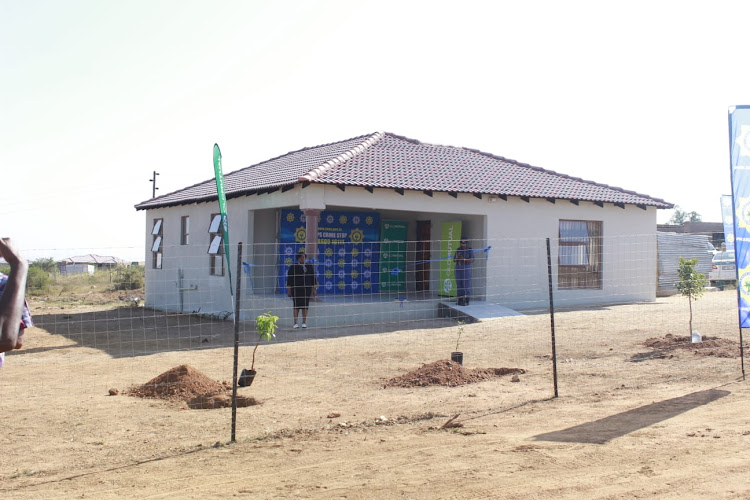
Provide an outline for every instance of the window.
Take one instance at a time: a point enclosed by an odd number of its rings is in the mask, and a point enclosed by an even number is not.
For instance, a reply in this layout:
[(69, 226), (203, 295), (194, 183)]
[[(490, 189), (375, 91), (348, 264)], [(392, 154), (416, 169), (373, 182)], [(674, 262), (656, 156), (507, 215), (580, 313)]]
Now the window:
[(223, 276), (224, 274), (224, 252), (223, 241), (222, 218), (220, 214), (212, 214), (209, 230), (209, 250), (208, 250), (210, 261), (210, 275)]
[(181, 216), (181, 245), (189, 245), (189, 223), (190, 221), (189, 216)]
[(560, 220), (559, 227), (558, 289), (602, 289), (602, 221), (584, 221)]
[(162, 253), (163, 245), (163, 219), (154, 219), (154, 224), (152, 230), (152, 234), (153, 238), (151, 250), (152, 250), (152, 269), (162, 269), (162, 263), (163, 257)]

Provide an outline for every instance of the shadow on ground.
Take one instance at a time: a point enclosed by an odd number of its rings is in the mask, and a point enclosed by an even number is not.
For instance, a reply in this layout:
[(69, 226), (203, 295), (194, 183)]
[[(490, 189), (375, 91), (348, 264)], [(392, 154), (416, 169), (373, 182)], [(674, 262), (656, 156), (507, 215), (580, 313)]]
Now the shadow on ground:
[(695, 408), (702, 406), (729, 395), (729, 391), (710, 389), (647, 405), (595, 421), (558, 431), (538, 435), (534, 438), (539, 441), (567, 442), (601, 444), (643, 428), (671, 418)]
[[(34, 314), (35, 327), (43, 329), (51, 334), (64, 336), (70, 343), (37, 346), (29, 339), (25, 348), (8, 354), (12, 356), (20, 356), (49, 351), (61, 351), (82, 347), (98, 349), (115, 358), (147, 355), (159, 352), (230, 347), (234, 344), (234, 323), (230, 320), (221, 320), (195, 314), (168, 313), (141, 307), (121, 307), (99, 311), (62, 313), (58, 314)], [(435, 319), (407, 322), (400, 322), (342, 327), (312, 327), (305, 329), (277, 329), (276, 338), (269, 343), (279, 343), (383, 333), (415, 329), (438, 328), (455, 326), (455, 322), (445, 319)], [(239, 324), (239, 342), (241, 346), (254, 346), (257, 340), (254, 321), (246, 321)], [(28, 334), (33, 336), (33, 329)]]

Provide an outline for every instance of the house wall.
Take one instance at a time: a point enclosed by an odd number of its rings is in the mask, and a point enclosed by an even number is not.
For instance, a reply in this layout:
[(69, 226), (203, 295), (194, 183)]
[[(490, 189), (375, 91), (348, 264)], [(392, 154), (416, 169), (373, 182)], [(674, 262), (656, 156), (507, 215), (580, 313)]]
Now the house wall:
[[(580, 202), (578, 206), (568, 201), (558, 200), (553, 204), (546, 200), (532, 199), (527, 203), (517, 198), (509, 198), (507, 203), (498, 199), (488, 217), (488, 233), (493, 240), (493, 263), (488, 281), (488, 295), (498, 298), (502, 304), (512, 308), (527, 308), (548, 303), (548, 288), (546, 238), (550, 239), (553, 275), (554, 303), (561, 306), (654, 300), (656, 287), (656, 209), (650, 206), (645, 210), (628, 204), (625, 209), (606, 204), (603, 208), (589, 202)], [(559, 223), (560, 219), (595, 221), (601, 221), (603, 234), (603, 265), (602, 290), (557, 290), (557, 266)]]
[(61, 265), (60, 270), (61, 274), (67, 275), (78, 274), (86, 274), (93, 275), (97, 266), (88, 264), (68, 264), (66, 265)]
[[(649, 206), (646, 210), (630, 205), (621, 208), (606, 204), (603, 208), (591, 203), (532, 199), (528, 202), (512, 196), (505, 200), (485, 196), (481, 199), (462, 193), (456, 198), (444, 193), (435, 193), (430, 197), (421, 192), (405, 192), (403, 196), (390, 189), (376, 189), (371, 194), (363, 188), (348, 187), (343, 192), (336, 187), (313, 184), (303, 189), (300, 185), (286, 192), (247, 196), (228, 200), (233, 288), (237, 277), (235, 244), (242, 241), (244, 245), (242, 260), (253, 265), (250, 274), (242, 274), (243, 308), (252, 294), (276, 292), (278, 224), (278, 209), (291, 207), (342, 210), (378, 211), (384, 219), (409, 220), (409, 240), (416, 239), (416, 220), (432, 220), (432, 259), (439, 258), (440, 223), (462, 220), (464, 236), (472, 240), (475, 249), (492, 246), (487, 256), (476, 254), (473, 285), (475, 295), (514, 308), (546, 307), (548, 300), (546, 238), (550, 238), (556, 306), (654, 300), (656, 287), (656, 209)], [(226, 276), (209, 276), (208, 229), (211, 214), (218, 212), (218, 204), (214, 202), (148, 210), (146, 229), (146, 306), (175, 311), (219, 313), (233, 309)], [(559, 219), (602, 221), (604, 238), (603, 257), (603, 285), (601, 290), (557, 290), (556, 262)], [(151, 229), (155, 218), (164, 218), (164, 269), (151, 269)], [(185, 215), (191, 218), (191, 245), (180, 245), (180, 218)], [(439, 263), (431, 265), (431, 284), (438, 281)], [(182, 296), (177, 288), (182, 274)]]
[[(211, 276), (209, 270), (209, 256), (207, 252), (210, 240), (208, 231), (212, 213), (218, 213), (218, 204), (192, 204), (181, 206), (157, 209), (147, 211), (145, 245), (146, 306), (171, 311), (182, 312), (221, 313), (233, 310), (227, 276)], [(163, 265), (161, 269), (154, 269), (151, 248), (153, 238), (151, 234), (154, 220), (159, 218), (164, 219), (162, 234)], [(247, 213), (232, 212), (230, 223), (230, 238), (242, 236), (243, 232), (240, 228), (248, 226)], [(181, 245), (181, 220), (183, 216), (190, 216), (190, 241), (188, 245)], [(237, 241), (230, 240), (233, 287), (236, 279), (236, 252), (232, 247)]]

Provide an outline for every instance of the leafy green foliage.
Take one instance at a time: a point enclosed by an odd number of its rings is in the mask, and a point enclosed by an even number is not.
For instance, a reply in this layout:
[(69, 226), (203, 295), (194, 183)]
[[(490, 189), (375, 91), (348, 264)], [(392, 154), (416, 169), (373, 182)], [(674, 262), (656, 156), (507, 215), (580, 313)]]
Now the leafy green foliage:
[(696, 300), (705, 292), (706, 280), (705, 275), (696, 271), (695, 267), (698, 261), (698, 258), (688, 259), (680, 258), (678, 273), (678, 281), (676, 285), (677, 290), (683, 295), (692, 300)]
[(278, 316), (272, 315), (270, 311), (257, 316), (256, 319), (256, 329), (258, 332), (261, 340), (271, 341), (275, 336), (275, 332), (279, 318)]
[(33, 264), (29, 266), (28, 270), (26, 286), (26, 290), (29, 295), (42, 295), (48, 293), (52, 280), (49, 273), (42, 268)]
[(57, 271), (57, 265), (54, 259), (50, 258), (40, 258), (30, 262), (30, 266), (34, 266), (39, 268), (45, 271), (45, 272), (55, 274)]
[(694, 211), (688, 212), (683, 210), (677, 205), (675, 205), (674, 210), (675, 210), (670, 220), (669, 219), (669, 224), (676, 225), (681, 225), (687, 222), (701, 222), (702, 218), (700, 214)]
[(30, 262), (28, 270), (26, 290), (29, 295), (39, 295), (48, 294), (54, 278), (57, 274), (57, 265), (54, 259), (50, 258), (40, 258)]
[(133, 290), (143, 288), (145, 281), (145, 270), (144, 266), (133, 265), (129, 266), (119, 265), (115, 270), (113, 278), (113, 286), (114, 290)]
[(676, 285), (677, 290), (684, 296), (688, 298), (690, 309), (690, 318), (689, 322), (690, 330), (691, 335), (693, 330), (692, 323), (693, 318), (692, 309), (692, 301), (700, 298), (704, 292), (707, 282), (704, 274), (696, 271), (695, 267), (698, 261), (698, 258), (688, 259), (680, 258), (678, 272), (678, 281)]
[(255, 355), (261, 340), (271, 341), (275, 336), (275, 332), (279, 318), (278, 316), (272, 315), (270, 311), (268, 311), (256, 317), (256, 329), (259, 334), (259, 338), (253, 351), (251, 370), (254, 370)]

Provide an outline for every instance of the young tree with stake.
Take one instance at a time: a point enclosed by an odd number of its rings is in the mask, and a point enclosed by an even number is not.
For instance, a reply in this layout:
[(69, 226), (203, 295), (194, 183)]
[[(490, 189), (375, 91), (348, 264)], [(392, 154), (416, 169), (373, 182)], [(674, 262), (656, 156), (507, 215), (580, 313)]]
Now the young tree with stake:
[(675, 286), (679, 292), (689, 300), (690, 314), (689, 326), (690, 328), (689, 336), (691, 336), (693, 331), (693, 323), (692, 300), (698, 300), (705, 290), (706, 282), (705, 275), (696, 271), (695, 267), (698, 261), (698, 258), (688, 259), (680, 257), (678, 273), (678, 281)]

